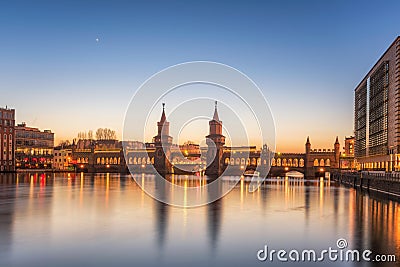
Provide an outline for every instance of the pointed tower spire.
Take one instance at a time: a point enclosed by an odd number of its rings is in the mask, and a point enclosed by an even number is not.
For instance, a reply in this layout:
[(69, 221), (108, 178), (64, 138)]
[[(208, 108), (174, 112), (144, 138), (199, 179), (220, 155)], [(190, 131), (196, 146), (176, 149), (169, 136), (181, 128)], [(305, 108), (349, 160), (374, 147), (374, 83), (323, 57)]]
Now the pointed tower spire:
[(336, 139), (335, 144), (339, 144), (338, 137), (337, 135)]
[(158, 131), (158, 135), (162, 135), (167, 136), (169, 135), (169, 123), (166, 118), (165, 111), (165, 103), (162, 103), (163, 109), (160, 121), (158, 123), (157, 121)]
[(166, 121), (165, 108), (165, 103), (162, 103), (163, 109), (161, 117), (160, 122), (165, 122)]
[(215, 101), (215, 109), (213, 117), (213, 120), (218, 121), (219, 121), (219, 119), (217, 107), (217, 101)]
[(307, 138), (306, 144), (310, 144), (309, 135)]

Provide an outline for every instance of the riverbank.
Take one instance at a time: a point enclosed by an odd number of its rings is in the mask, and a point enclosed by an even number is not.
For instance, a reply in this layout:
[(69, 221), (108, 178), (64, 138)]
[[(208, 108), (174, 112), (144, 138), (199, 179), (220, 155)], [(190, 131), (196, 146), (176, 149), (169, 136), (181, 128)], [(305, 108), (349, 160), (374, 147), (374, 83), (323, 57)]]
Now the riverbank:
[(76, 172), (73, 170), (63, 170), (45, 169), (18, 169), (14, 172), (17, 173), (67, 173)]

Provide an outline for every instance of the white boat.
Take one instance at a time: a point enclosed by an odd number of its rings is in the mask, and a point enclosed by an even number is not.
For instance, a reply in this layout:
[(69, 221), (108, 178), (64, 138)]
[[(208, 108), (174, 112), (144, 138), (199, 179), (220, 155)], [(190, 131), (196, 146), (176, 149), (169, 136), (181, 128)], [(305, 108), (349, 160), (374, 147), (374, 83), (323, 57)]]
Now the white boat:
[(260, 176), (260, 172), (256, 171), (255, 171), (249, 170), (251, 171), (246, 171), (243, 175), (243, 176), (248, 177), (258, 177)]

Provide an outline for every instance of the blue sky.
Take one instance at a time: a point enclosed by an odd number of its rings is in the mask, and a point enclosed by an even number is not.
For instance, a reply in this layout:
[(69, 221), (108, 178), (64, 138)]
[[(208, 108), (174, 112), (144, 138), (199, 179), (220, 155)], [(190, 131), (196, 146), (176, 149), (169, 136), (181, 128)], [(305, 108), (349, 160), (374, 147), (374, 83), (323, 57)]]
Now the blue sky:
[(353, 132), (353, 90), (374, 63), (400, 33), (400, 1), (371, 2), (367, 1), (248, 1), (239, 2), (227, 1), (159, 1), (1, 1), (0, 6), (0, 106), (7, 105), (16, 109), (18, 122), (26, 121), (28, 125), (55, 131), (57, 140), (75, 137), (77, 132), (102, 127), (114, 128), (121, 137), (124, 113), (132, 95), (142, 82), (158, 71), (175, 64), (195, 60), (206, 60), (220, 62), (239, 69), (253, 79), (262, 89), (270, 105), (275, 118), (277, 135), (277, 149), (283, 151), (303, 151), (306, 137), (310, 136), (313, 147), (332, 147), (337, 134), (341, 140)]

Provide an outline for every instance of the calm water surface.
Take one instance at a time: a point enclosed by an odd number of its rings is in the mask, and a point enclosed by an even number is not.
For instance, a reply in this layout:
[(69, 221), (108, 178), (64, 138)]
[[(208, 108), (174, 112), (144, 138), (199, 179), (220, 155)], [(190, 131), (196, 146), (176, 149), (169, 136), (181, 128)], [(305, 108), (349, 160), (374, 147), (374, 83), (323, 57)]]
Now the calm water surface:
[[(336, 239), (345, 238), (351, 248), (368, 249), (381, 254), (396, 254), (400, 259), (400, 204), (381, 197), (371, 196), (356, 190), (343, 187), (329, 181), (305, 181), (301, 179), (277, 179), (267, 180), (256, 193), (248, 193), (248, 182), (242, 181), (225, 197), (207, 206), (196, 208), (176, 208), (158, 202), (147, 196), (129, 176), (114, 174), (1, 174), (0, 179), (0, 266), (237, 266), (275, 266), (277, 262), (259, 262), (255, 254), (266, 245), (273, 249), (310, 249), (321, 250), (330, 247), (336, 248)], [(360, 263), (326, 262), (323, 265), (342, 266), (374, 266)], [(181, 176), (176, 179), (196, 186), (196, 178)], [(151, 175), (143, 176), (146, 186), (155, 186)], [(393, 263), (379, 266), (400, 266)], [(308, 266), (317, 264), (303, 263)]]

